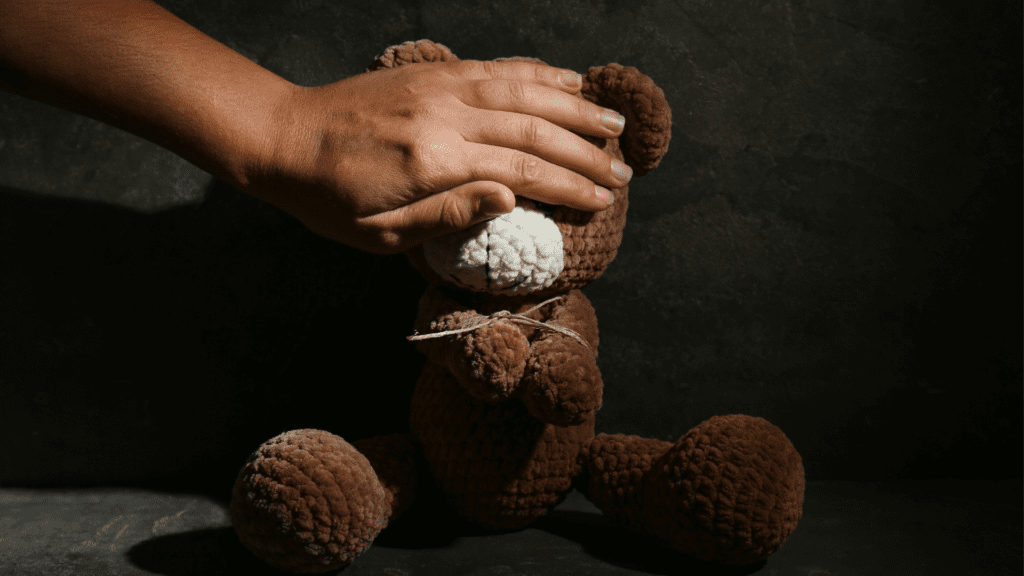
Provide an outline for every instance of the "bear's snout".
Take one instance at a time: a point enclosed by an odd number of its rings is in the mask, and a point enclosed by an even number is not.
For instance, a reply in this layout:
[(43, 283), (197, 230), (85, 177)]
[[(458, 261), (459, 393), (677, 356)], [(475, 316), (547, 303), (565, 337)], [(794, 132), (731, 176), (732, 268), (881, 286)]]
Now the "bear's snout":
[(504, 295), (520, 295), (550, 287), (563, 269), (563, 244), (560, 230), (553, 220), (543, 212), (529, 205), (522, 204), (516, 206), (512, 212), (473, 226), (463, 231), (431, 240), (423, 244), (423, 251), (427, 264), (441, 277), (466, 289)]

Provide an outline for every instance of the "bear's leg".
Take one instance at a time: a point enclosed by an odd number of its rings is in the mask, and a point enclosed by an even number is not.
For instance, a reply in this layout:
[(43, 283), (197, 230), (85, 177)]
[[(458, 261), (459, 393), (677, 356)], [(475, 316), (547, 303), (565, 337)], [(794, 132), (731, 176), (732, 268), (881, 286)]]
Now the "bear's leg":
[(411, 504), (416, 484), (416, 445), (409, 435), (394, 435), (375, 437), (350, 444), (338, 436), (319, 430), (304, 429), (287, 432), (267, 441), (250, 457), (239, 473), (232, 494), (231, 511), (232, 521), (241, 542), (260, 559), (276, 568), (296, 572), (327, 572), (348, 564), (369, 547), (377, 534)]
[(804, 491), (804, 473), (801, 458), (782, 431), (761, 418), (739, 415), (713, 417), (693, 429), (675, 443), (622, 435), (598, 435), (582, 452), (584, 471), (575, 486), (614, 522), (700, 560), (724, 564), (750, 564), (764, 559), (781, 547), (801, 516)]

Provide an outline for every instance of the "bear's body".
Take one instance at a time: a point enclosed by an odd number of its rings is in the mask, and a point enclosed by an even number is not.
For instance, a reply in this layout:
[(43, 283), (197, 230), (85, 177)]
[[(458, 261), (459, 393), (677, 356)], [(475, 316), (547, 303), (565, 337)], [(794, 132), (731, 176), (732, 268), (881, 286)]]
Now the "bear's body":
[[(240, 471), (232, 499), (232, 519), (242, 543), (268, 563), (292, 571), (323, 572), (353, 561), (385, 526), (410, 506), (422, 482), (434, 484), (461, 517), (486, 529), (517, 529), (545, 516), (575, 487), (615, 522), (689, 555), (726, 565), (761, 561), (781, 546), (800, 518), (805, 480), (800, 456), (782, 432), (763, 419), (740, 415), (710, 418), (673, 443), (625, 435), (594, 435), (595, 415), (601, 404), (603, 382), (597, 366), (598, 330), (595, 311), (581, 289), (602, 274), (621, 242), (628, 204), (628, 185), (614, 190), (615, 202), (606, 211), (591, 213), (519, 199), (515, 212), (454, 235), (432, 241), (408, 251), (409, 262), (432, 284), (421, 299), (413, 338), (428, 360), (413, 391), (409, 435), (394, 435), (347, 442), (324, 431), (290, 431), (263, 444)], [(585, 138), (611, 156), (628, 163), (638, 177), (655, 167), (668, 147), (671, 119), (662, 91), (638, 70), (613, 64), (589, 70), (579, 96), (626, 115), (626, 128), (618, 139)], [(389, 48), (371, 69), (421, 62), (458, 60), (446, 47), (426, 40)], [(425, 459), (429, 479), (416, 466)]]

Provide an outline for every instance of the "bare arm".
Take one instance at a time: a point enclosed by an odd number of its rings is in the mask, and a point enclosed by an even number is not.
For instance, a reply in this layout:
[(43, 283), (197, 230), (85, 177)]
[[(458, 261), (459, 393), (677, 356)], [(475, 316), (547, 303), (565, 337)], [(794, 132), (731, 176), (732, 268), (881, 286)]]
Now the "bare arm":
[(291, 84), (197, 30), (150, 0), (0, 0), (0, 88), (93, 117), (159, 144), (237, 188), (284, 209), (319, 234), (371, 252), (393, 253), (512, 210), (516, 195), (590, 211), (605, 210), (610, 195), (595, 186), (620, 186), (630, 175), (615, 172), (613, 159), (572, 132), (605, 137), (619, 136), (622, 129), (601, 108), (574, 95), (580, 85), (562, 83), (562, 70), (532, 63), (463, 61), (416, 64), (362, 74), (320, 87), (306, 88)]
[(255, 164), (270, 143), (266, 136), (275, 104), (291, 86), (288, 82), (200, 32), (154, 2), (143, 0), (120, 1), (102, 0), (0, 0), (0, 88), (20, 95), (92, 117), (159, 144), (240, 189), (246, 189)]

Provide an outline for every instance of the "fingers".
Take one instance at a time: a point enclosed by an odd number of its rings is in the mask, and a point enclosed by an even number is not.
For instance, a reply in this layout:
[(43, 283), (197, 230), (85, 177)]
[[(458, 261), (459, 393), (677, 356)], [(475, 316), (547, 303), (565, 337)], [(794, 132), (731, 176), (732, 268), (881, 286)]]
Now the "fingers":
[(476, 81), (464, 89), (463, 102), (478, 109), (520, 113), (544, 119), (554, 124), (576, 132), (606, 138), (619, 137), (624, 126), (624, 120), (620, 114), (576, 96), (541, 85), (512, 80)]
[(397, 253), (436, 237), (460, 231), (473, 225), (512, 211), (516, 204), (515, 196), (509, 188), (497, 182), (489, 181), (474, 181), (447, 191), (431, 195), (400, 208), (365, 219), (361, 225), (366, 229), (386, 230), (386, 236), (378, 241), (372, 251), (380, 253)]
[[(470, 125), (462, 132), (463, 139), (470, 143), (478, 143), (527, 153), (544, 160), (538, 167), (542, 173), (538, 175), (538, 180), (545, 182), (553, 180), (574, 182), (570, 189), (580, 191), (588, 178), (597, 184), (607, 188), (621, 187), (629, 182), (633, 171), (625, 164), (613, 158), (589, 142), (570, 132), (542, 119), (526, 115), (486, 111), (477, 111), (483, 119)], [(474, 177), (500, 181), (513, 188), (517, 194), (526, 194), (517, 187), (531, 182), (508, 181), (478, 174)], [(514, 168), (524, 160), (516, 155), (506, 155), (505, 159)]]
[(465, 104), (479, 109), (512, 112), (538, 117), (569, 130), (598, 137), (611, 138), (619, 136), (622, 132), (624, 125), (622, 116), (613, 110), (607, 109), (575, 96), (581, 86), (581, 80), (574, 79), (571, 84), (563, 83), (563, 75), (571, 75), (575, 78), (581, 78), (576, 72), (538, 64), (519, 62), (495, 62), (464, 61), (445, 65), (452, 67), (456, 76), (464, 80), (474, 80), (463, 85), (461, 97)]
[[(606, 138), (619, 137), (624, 127), (624, 118), (616, 112), (603, 108), (572, 94), (576, 89), (561, 83), (563, 70), (542, 65), (519, 62), (470, 62), (460, 69), (461, 78), (477, 79), (463, 86), (463, 102), (473, 108), (469, 121), (463, 123), (462, 134), (465, 141), (502, 149), (489, 151), (491, 163), (487, 166), (477, 166), (472, 178), (502, 182), (519, 194), (537, 200), (588, 210), (600, 210), (608, 207), (592, 184), (607, 188), (624, 186), (632, 177), (632, 170), (570, 131)], [(530, 159), (513, 151), (521, 151), (536, 158)]]
[(573, 171), (548, 162), (531, 154), (503, 147), (469, 144), (469, 160), (464, 167), (470, 172), (467, 179), (499, 182), (510, 188), (517, 195), (548, 204), (554, 204), (587, 211), (599, 211), (608, 208), (613, 203), (613, 194), (606, 188), (597, 186), (589, 179)]
[(539, 84), (573, 94), (578, 93), (582, 85), (582, 76), (571, 70), (562, 69), (540, 64), (525, 62), (504, 62), (464, 60), (456, 62), (443, 64), (450, 68), (453, 74), (465, 80), (511, 80)]
[(570, 89), (561, 79), (565, 74), (579, 76), (575, 72), (532, 63), (516, 62), (489, 62), (466, 61), (451, 64), (454, 68), (456, 76), (464, 80), (473, 80), (463, 84), (461, 98), (464, 103), (475, 108), (520, 113), (538, 117), (578, 133), (607, 138), (617, 137), (621, 134), (623, 126), (621, 114), (575, 96), (581, 85), (574, 79)]

